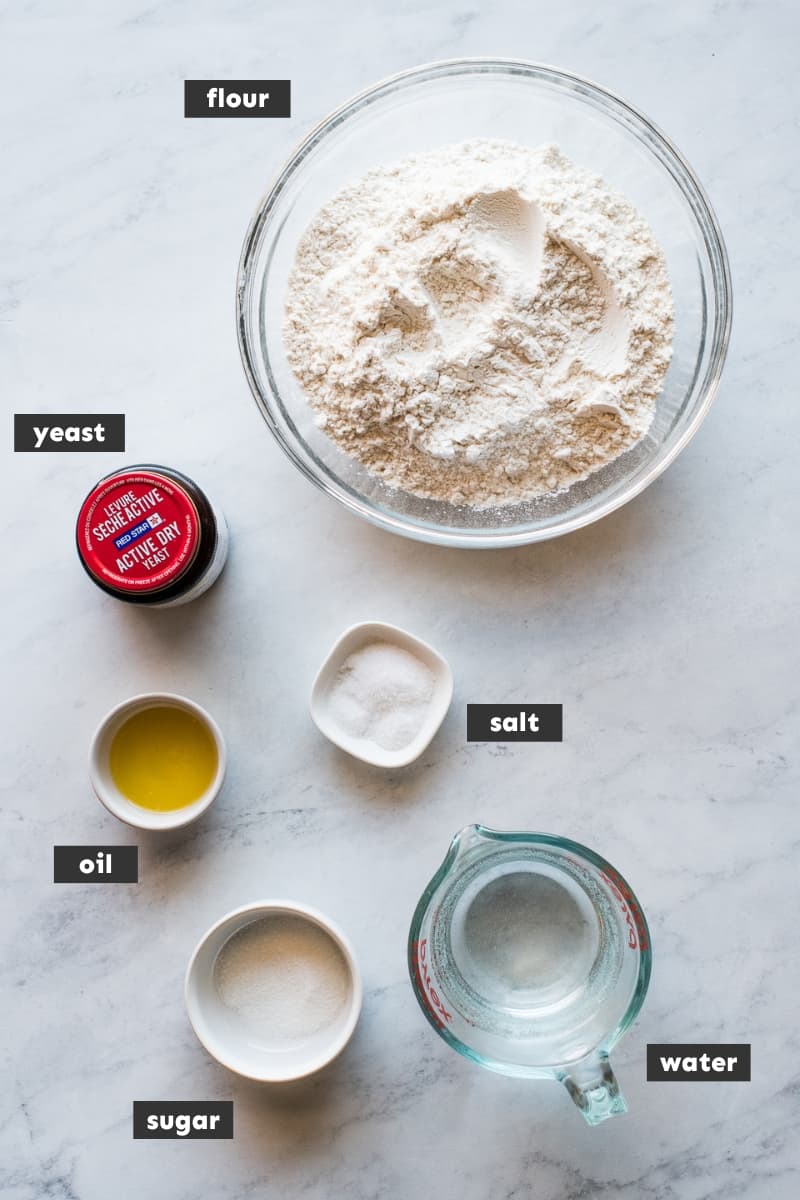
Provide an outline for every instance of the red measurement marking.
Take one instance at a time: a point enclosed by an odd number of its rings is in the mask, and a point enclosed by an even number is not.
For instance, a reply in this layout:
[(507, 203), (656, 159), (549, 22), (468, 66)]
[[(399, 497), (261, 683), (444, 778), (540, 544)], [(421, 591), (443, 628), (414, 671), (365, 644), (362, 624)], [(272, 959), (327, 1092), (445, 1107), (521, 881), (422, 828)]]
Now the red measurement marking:
[(416, 980), (426, 1008), (437, 1028), (444, 1029), (444, 1021), (452, 1021), (452, 1015), (448, 1011), (432, 984), (427, 962), (427, 939), (412, 942), (412, 950), (414, 957), (414, 967)]
[(639, 905), (629, 887), (624, 880), (613, 868), (609, 867), (602, 875), (619, 902), (628, 927), (628, 946), (633, 949), (637, 949), (637, 940), (642, 951), (646, 951), (649, 947), (649, 942), (646, 925)]

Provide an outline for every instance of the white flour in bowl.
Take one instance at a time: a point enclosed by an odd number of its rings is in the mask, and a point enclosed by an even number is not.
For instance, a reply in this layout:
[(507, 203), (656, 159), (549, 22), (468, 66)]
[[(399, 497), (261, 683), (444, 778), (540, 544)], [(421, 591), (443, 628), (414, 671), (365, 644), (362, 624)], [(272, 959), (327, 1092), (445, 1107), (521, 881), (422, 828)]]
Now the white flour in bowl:
[(529, 149), (501, 141), (473, 141), (443, 148), (374, 170), (338, 193), (319, 213), (300, 240), (287, 295), (285, 337), (288, 358), (327, 436), (387, 483), (423, 497), (482, 507), (509, 504), (570, 487), (633, 446), (647, 433), (670, 358), (673, 327), (672, 302), (664, 256), (645, 221), (625, 198), (551, 146)]

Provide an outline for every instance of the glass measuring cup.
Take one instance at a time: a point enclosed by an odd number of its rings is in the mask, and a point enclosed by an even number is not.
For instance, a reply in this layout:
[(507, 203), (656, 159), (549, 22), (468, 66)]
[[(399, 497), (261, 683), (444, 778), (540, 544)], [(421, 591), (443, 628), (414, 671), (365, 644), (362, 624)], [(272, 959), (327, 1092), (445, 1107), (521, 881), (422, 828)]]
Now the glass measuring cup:
[(633, 1020), (643, 1003), (651, 971), (650, 939), (646, 920), (630, 887), (613, 867), (593, 851), (567, 839), (543, 834), (499, 832), (476, 824), (465, 827), (454, 838), (441, 866), (423, 893), (412, 919), (408, 949), (409, 972), (417, 999), (429, 1022), (450, 1046), (486, 1068), (514, 1076), (557, 1079), (564, 1084), (590, 1126), (627, 1109), (607, 1056)]

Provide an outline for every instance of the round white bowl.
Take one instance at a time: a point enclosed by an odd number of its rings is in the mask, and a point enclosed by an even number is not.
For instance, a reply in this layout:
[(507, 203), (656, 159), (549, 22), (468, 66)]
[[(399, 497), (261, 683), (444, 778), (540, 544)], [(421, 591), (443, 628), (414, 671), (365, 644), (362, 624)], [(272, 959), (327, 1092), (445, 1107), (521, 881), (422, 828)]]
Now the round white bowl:
[[(109, 812), (131, 826), (146, 830), (171, 830), (187, 825), (202, 815), (216, 799), (224, 781), (227, 757), (225, 741), (217, 724), (208, 712), (192, 700), (176, 694), (155, 692), (138, 694), (123, 702), (110, 711), (98, 726), (91, 743), (89, 755), (89, 771), (91, 783), (96, 795)], [(217, 751), (217, 771), (208, 789), (193, 803), (169, 812), (161, 812), (147, 809), (134, 803), (117, 788), (110, 771), (109, 758), (112, 741), (119, 728), (136, 713), (148, 708), (169, 706), (183, 709), (199, 719), (212, 735)]]
[[(336, 924), (312, 907), (286, 900), (265, 900), (239, 907), (218, 920), (200, 940), (191, 957), (185, 978), (185, 1001), (190, 1022), (198, 1038), (210, 1055), (222, 1065), (239, 1075), (258, 1082), (279, 1083), (301, 1079), (320, 1070), (338, 1056), (351, 1038), (360, 1014), (362, 1002), (362, 983), (354, 952), (346, 936)], [(287, 915), (301, 918), (316, 926), (328, 935), (341, 952), (349, 974), (350, 984), (348, 999), (336, 1021), (306, 1040), (278, 1050), (258, 1046), (249, 1032), (222, 1003), (214, 983), (214, 969), (217, 956), (232, 936), (254, 921), (274, 915)]]
[[(308, 479), (351, 511), (388, 530), (425, 541), (471, 548), (512, 546), (546, 539), (576, 530), (619, 508), (653, 482), (675, 459), (699, 427), (715, 395), (727, 349), (731, 322), (731, 283), (726, 251), (715, 214), (692, 169), (667, 136), (631, 104), (593, 82), (553, 67), (517, 60), (470, 58), (428, 64), (388, 78), (356, 96), (328, 116), (306, 136), (262, 200), (248, 230), (241, 255), (237, 292), (237, 324), (242, 361), (255, 399), (267, 425), (291, 460)], [(522, 503), (486, 509), (425, 499), (388, 485), (343, 451), (317, 427), (312, 409), (287, 360), (282, 334), (288, 278), (299, 240), (319, 210), (336, 192), (374, 167), (441, 146), (475, 138), (504, 139), (532, 147), (553, 141), (578, 164), (601, 175), (610, 187), (623, 193), (647, 219), (666, 255), (675, 308), (673, 356), (648, 434), (632, 449), (569, 489)]]

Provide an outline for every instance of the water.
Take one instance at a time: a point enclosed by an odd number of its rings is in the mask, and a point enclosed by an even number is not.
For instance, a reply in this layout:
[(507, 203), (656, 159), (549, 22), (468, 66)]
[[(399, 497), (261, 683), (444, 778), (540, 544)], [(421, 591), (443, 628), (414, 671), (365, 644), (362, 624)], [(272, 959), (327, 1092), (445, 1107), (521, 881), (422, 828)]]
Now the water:
[(587, 979), (597, 955), (600, 940), (597, 920), (587, 896), (567, 876), (555, 877), (551, 870), (540, 866), (535, 869), (499, 868), (488, 878), (484, 875), (463, 893), (455, 909), (452, 942), (453, 959), (464, 980), (489, 1004), (508, 1010), (523, 1018), (563, 1004)]
[(457, 875), (439, 903), (431, 930), (432, 964), (437, 982), (452, 1009), (473, 1028), (499, 1037), (561, 1046), (565, 1053), (582, 1041), (618, 983), (622, 962), (622, 946), (617, 918), (604, 892), (580, 865), (546, 851), (532, 853), (515, 849), (501, 851)]

